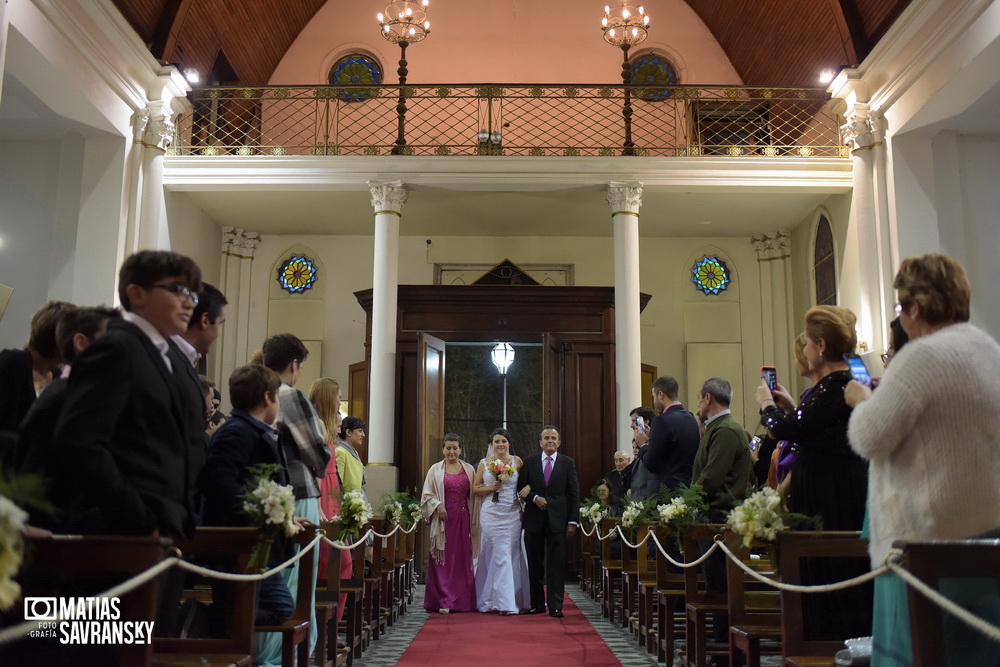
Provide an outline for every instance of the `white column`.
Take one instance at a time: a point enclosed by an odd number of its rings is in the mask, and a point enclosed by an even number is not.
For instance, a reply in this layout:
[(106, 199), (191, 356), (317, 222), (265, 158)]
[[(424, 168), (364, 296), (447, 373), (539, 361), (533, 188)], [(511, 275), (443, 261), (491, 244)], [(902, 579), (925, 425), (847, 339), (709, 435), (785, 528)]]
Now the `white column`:
[(638, 225), (642, 191), (641, 183), (612, 183), (608, 187), (607, 201), (611, 208), (614, 233), (615, 311), (615, 329), (616, 406), (618, 442), (617, 451), (631, 451), (631, 430), (625, 427), (629, 420), (629, 411), (642, 404), (641, 387), (641, 365), (639, 248)]
[[(226, 322), (222, 329), (222, 334), (213, 351), (211, 372), (215, 380), (224, 386), (234, 369), (247, 363), (252, 352), (248, 336), (249, 329), (251, 286), (251, 270), (254, 253), (260, 243), (260, 234), (233, 227), (224, 227), (222, 231), (221, 275), (219, 289), (227, 297)], [(228, 392), (223, 391), (223, 400), (228, 402)]]
[[(883, 241), (880, 237), (878, 207), (876, 196), (875, 159), (873, 153), (876, 142), (873, 126), (874, 120), (867, 104), (855, 103), (847, 115), (847, 122), (842, 128), (845, 141), (852, 149), (853, 161), (853, 193), (847, 252), (842, 270), (841, 299), (844, 305), (854, 310), (857, 317), (859, 343), (864, 342), (867, 346), (862, 352), (880, 352), (884, 347), (887, 308), (882, 253)], [(856, 256), (850, 257), (852, 249)]]
[(385, 183), (369, 183), (375, 217), (372, 323), (370, 364), (368, 443), (368, 465), (383, 464), (393, 465), (395, 412), (397, 289), (398, 283), (398, 243), (401, 209), (409, 194), (399, 181)]
[(793, 387), (798, 377), (794, 365), (792, 343), (802, 324), (792, 321), (791, 310), (791, 287), (790, 236), (786, 232), (779, 231), (752, 237), (751, 241), (758, 259), (762, 312), (762, 365), (775, 365), (780, 383), (787, 387)]
[(145, 116), (144, 131), (139, 143), (143, 146), (139, 205), (138, 210), (138, 244), (140, 249), (160, 249), (169, 247), (169, 236), (167, 232), (163, 199), (163, 161), (167, 148), (171, 145), (174, 135), (173, 115), (167, 102), (155, 101), (150, 103), (140, 113), (140, 118)]

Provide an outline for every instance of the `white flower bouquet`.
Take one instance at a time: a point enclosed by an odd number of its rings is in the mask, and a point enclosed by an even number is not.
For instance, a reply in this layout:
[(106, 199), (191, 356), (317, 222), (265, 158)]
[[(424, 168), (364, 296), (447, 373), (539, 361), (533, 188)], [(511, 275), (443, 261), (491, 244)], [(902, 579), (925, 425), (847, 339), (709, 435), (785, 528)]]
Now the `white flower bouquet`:
[(280, 470), (276, 464), (261, 464), (248, 468), (250, 476), (242, 496), (242, 511), (249, 517), (251, 524), (260, 530), (260, 538), (252, 553), (248, 566), (250, 570), (267, 568), (272, 544), (277, 535), (292, 536), (298, 533), (302, 528), (295, 522), (295, 504), (292, 486), (279, 484), (271, 478)]
[(0, 495), (0, 611), (6, 611), (12, 608), (21, 595), (21, 587), (13, 578), (17, 575), (21, 561), (22, 533), (29, 515), (5, 496)]
[(598, 525), (602, 518), (608, 516), (608, 509), (599, 502), (595, 501), (590, 503), (585, 504), (580, 508), (579, 513), (580, 519), (588, 521), (594, 526)]
[(752, 495), (731, 511), (727, 518), (728, 525), (733, 531), (742, 536), (744, 546), (749, 547), (757, 539), (775, 541), (777, 533), (785, 528), (785, 520), (788, 514), (783, 507), (783, 497), (776, 491), (768, 486)]
[(389, 526), (398, 525), (405, 530), (409, 530), (422, 516), (419, 500), (406, 491), (386, 494), (384, 505), (384, 515)]
[(345, 542), (352, 535), (357, 537), (362, 527), (368, 523), (372, 515), (372, 511), (364, 493), (360, 490), (343, 491), (341, 498), (341, 513), (331, 519), (342, 524), (340, 539)]

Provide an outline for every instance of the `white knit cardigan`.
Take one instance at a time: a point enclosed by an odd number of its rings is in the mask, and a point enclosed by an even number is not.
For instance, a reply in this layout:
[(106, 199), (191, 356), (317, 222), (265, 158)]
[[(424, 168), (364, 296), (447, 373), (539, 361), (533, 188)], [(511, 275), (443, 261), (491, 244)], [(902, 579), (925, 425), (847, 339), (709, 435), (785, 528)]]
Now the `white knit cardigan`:
[(874, 395), (854, 409), (849, 425), (850, 444), (858, 454), (871, 461), (869, 479), (870, 555), (873, 568), (881, 565), (895, 540), (962, 539), (1000, 527), (1000, 344), (970, 323), (954, 324), (909, 342), (894, 358)]

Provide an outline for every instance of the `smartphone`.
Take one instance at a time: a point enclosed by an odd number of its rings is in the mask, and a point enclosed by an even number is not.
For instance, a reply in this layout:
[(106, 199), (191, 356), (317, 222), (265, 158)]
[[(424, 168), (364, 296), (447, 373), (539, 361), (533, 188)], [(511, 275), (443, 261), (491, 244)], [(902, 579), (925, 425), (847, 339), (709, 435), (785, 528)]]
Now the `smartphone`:
[(644, 419), (642, 416), (636, 416), (636, 424), (639, 430), (645, 432)]
[(766, 382), (768, 387), (772, 392), (777, 390), (778, 386), (776, 372), (776, 368), (772, 366), (761, 366), (761, 376)]
[(846, 353), (843, 358), (848, 364), (854, 380), (870, 388), (872, 385), (872, 379), (866, 366), (863, 360), (859, 355), (852, 353)]
[(759, 447), (761, 443), (761, 436), (755, 436), (748, 442), (750, 451), (756, 451)]

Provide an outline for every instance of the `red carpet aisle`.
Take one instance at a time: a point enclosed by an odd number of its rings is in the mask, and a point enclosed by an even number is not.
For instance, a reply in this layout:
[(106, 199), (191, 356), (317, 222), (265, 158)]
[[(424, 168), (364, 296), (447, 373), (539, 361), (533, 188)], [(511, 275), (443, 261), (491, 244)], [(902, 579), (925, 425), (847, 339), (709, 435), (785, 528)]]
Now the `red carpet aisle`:
[(621, 664), (567, 594), (564, 606), (564, 619), (554, 619), (545, 614), (508, 616), (475, 613), (431, 614), (397, 664), (404, 667), (429, 666), (439, 667), (499, 664), (509, 662), (520, 667), (620, 666)]

